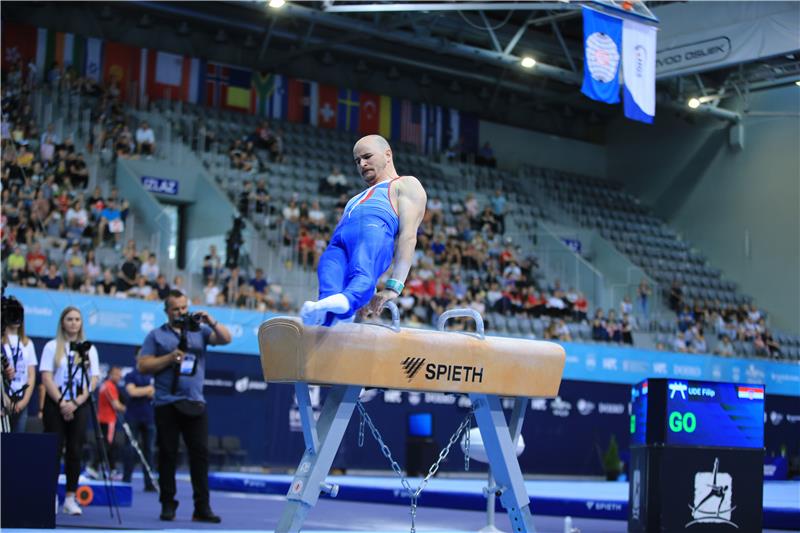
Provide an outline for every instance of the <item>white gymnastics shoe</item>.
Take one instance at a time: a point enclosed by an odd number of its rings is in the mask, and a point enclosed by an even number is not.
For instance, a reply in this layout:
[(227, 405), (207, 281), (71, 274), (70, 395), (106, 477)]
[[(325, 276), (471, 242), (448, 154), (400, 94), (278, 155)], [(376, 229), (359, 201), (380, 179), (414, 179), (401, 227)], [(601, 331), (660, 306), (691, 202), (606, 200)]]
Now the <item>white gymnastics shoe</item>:
[(65, 498), (63, 506), (63, 512), (68, 515), (82, 515), (82, 509), (78, 504), (74, 496), (70, 496)]

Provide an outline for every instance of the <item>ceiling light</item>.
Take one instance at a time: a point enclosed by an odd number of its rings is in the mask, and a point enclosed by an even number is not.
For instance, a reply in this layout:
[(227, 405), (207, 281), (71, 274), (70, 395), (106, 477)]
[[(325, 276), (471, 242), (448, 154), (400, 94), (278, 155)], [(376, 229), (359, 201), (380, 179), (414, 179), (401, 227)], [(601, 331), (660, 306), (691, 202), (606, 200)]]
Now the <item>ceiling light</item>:
[(454, 93), (460, 93), (462, 89), (460, 84), (455, 80), (453, 80), (449, 86), (449, 90)]
[(395, 66), (391, 66), (388, 72), (387, 77), (392, 80), (398, 79), (400, 76), (400, 74), (398, 70)]
[(800, 86), (800, 80), (796, 80), (798, 81), (795, 81), (795, 85)]
[(692, 97), (688, 102), (688, 106), (692, 109), (697, 109), (701, 104), (700, 100), (698, 98)]
[(286, 4), (285, 0), (270, 0), (269, 3), (269, 7), (276, 9), (283, 7)]
[(420, 79), (420, 85), (426, 87), (430, 86), (432, 82), (431, 77), (426, 74), (422, 74), (422, 75)]
[(218, 43), (222, 43), (226, 41), (227, 39), (227, 35), (225, 31), (221, 29), (219, 29), (215, 36), (215, 41)]
[(536, 63), (535, 59), (529, 56), (525, 56), (521, 61), (521, 66), (529, 69), (534, 67)]
[(359, 59), (355, 67), (355, 71), (359, 73), (365, 73), (369, 70), (366, 63), (363, 59)]
[(180, 35), (185, 36), (189, 34), (190, 30), (187, 22), (184, 21), (179, 24), (179, 26), (177, 30), (178, 35)]

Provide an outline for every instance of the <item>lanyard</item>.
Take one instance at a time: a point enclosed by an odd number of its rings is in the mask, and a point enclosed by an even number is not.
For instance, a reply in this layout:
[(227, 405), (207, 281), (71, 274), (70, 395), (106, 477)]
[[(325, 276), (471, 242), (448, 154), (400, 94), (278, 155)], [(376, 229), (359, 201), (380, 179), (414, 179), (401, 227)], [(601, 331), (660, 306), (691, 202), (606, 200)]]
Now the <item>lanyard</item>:
[[(16, 348), (11, 348), (10, 341), (7, 345), (11, 351), (11, 357), (13, 361), (13, 366), (16, 371), (17, 363), (21, 352), (19, 336), (16, 344)], [(3, 350), (6, 351), (4, 344)], [(7, 352), (6, 353), (8, 356)]]

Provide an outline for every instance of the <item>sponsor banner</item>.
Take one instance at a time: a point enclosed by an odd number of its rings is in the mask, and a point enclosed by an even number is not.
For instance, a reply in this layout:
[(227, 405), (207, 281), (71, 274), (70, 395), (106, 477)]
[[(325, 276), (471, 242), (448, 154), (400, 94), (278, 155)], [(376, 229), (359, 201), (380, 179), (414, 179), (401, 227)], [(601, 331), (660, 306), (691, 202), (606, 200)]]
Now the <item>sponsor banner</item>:
[[(798, 49), (797, 35), (800, 28), (800, 8), (796, 2), (688, 2), (658, 7), (655, 11), (660, 20), (656, 61), (657, 79), (710, 70), (757, 60), (761, 58), (793, 53)], [(707, 24), (712, 19), (715, 24)]]
[(148, 176), (141, 176), (141, 181), (143, 188), (152, 193), (174, 196), (178, 194), (179, 190), (179, 181), (171, 179)]
[[(564, 379), (614, 383), (634, 384), (651, 377), (660, 377), (693, 380), (724, 381), (765, 386), (762, 393), (800, 396), (800, 366), (796, 363), (751, 359), (725, 358), (708, 355), (670, 353), (609, 345), (566, 342), (561, 344), (567, 352)], [(74, 305), (83, 311), (88, 337), (94, 341), (133, 345), (139, 345), (149, 331), (166, 320), (162, 303), (102, 296), (89, 296), (76, 293), (12, 287), (8, 287), (8, 293), (20, 299), (26, 310), (26, 330), (30, 335), (50, 338), (54, 336), (59, 312), (68, 305)], [(257, 332), (261, 323), (276, 314), (217, 307), (192, 306), (196, 310), (205, 309), (230, 329), (233, 336), (233, 343), (223, 348), (211, 348), (223, 352), (258, 356)], [(424, 375), (432, 379), (479, 382), (487, 378), (484, 367), (470, 367), (429, 360), (421, 354), (397, 360), (398, 372)]]

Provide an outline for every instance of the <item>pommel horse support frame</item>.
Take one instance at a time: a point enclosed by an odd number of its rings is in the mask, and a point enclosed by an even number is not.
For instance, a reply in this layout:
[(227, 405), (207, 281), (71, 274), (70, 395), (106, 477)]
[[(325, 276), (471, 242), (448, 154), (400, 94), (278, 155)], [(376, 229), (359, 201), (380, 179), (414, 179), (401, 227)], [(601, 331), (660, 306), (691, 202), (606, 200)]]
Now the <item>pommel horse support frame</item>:
[[(276, 530), (280, 532), (299, 532), (309, 510), (317, 503), (321, 491), (336, 496), (339, 488), (325, 481), (363, 387), (463, 394), (469, 394), (495, 481), (495, 490), (508, 514), (514, 532), (534, 532), (529, 500), (515, 451), (529, 397), (556, 397), (561, 382), (565, 361), (565, 350), (555, 343), (503, 337), (485, 337), (482, 316), (473, 310), (450, 310), (441, 315), (437, 331), (399, 327), (398, 315), (394, 307), (392, 325), (343, 323), (330, 328), (304, 326), (298, 319), (283, 317), (269, 319), (260, 326), (258, 338), (263, 372), (266, 382), (294, 383), (306, 448), (287, 495), (287, 502)], [(331, 385), (318, 420), (313, 419), (308, 384)], [(443, 332), (446, 321), (455, 317), (475, 318), (477, 333)], [(514, 397), (514, 407), (508, 423), (502, 408), (500, 397)]]

